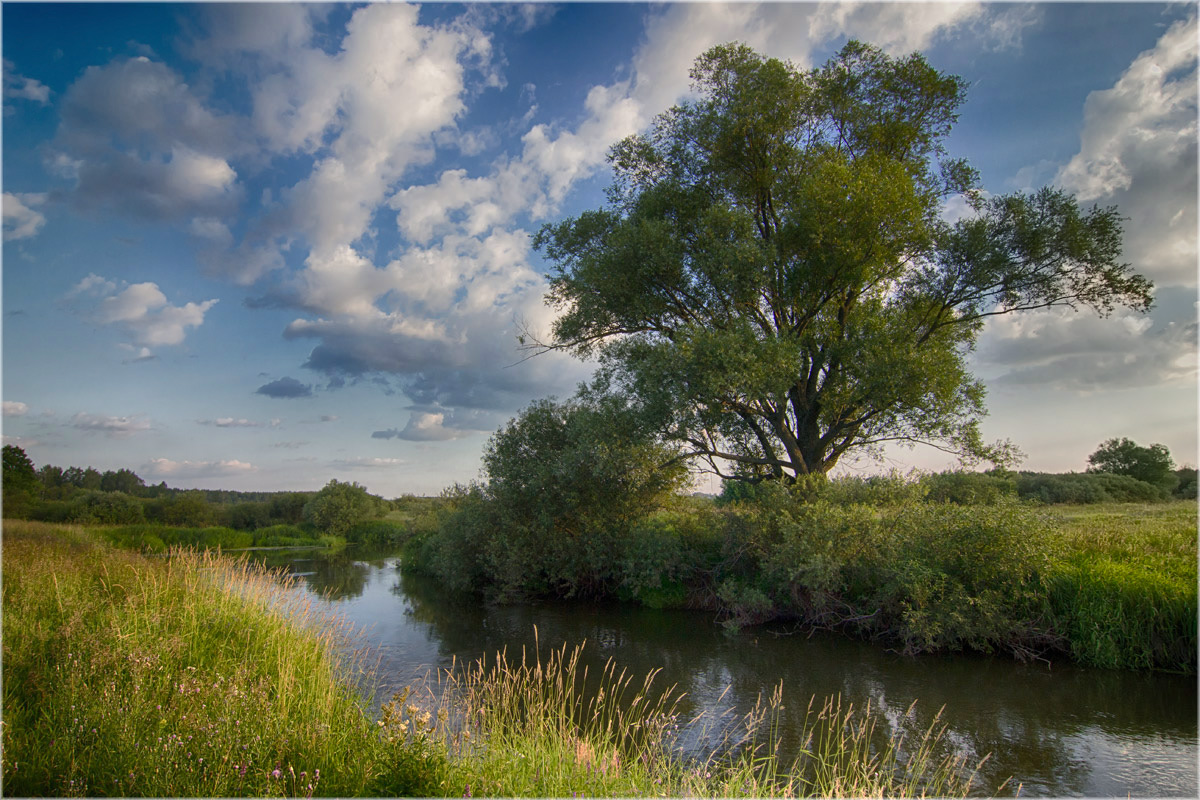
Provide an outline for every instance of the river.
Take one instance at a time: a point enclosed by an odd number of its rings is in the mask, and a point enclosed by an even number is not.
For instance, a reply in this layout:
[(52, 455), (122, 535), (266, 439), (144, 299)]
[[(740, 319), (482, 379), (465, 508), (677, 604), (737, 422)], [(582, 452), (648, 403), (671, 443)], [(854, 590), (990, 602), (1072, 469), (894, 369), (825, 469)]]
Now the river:
[(754, 628), (729, 633), (700, 612), (650, 610), (622, 605), (554, 604), (493, 606), (446, 594), (428, 580), (400, 573), (396, 556), (348, 551), (336, 554), (319, 551), (258, 553), (256, 557), (304, 578), (301, 590), (320, 596), (319, 602), (357, 627), (379, 659), (378, 699), (386, 699), (394, 689), (424, 680), (435, 671), (505, 650), (512, 656), (540, 645), (541, 651), (585, 642), (584, 659), (596, 669), (610, 657), (639, 681), (649, 670), (662, 669), (655, 685), (675, 685), (686, 695), (681, 707), (686, 718), (699, 711), (742, 713), (781, 683), (784, 695), (783, 738), (800, 728), (810, 697), (836, 696), (859, 707), (868, 702), (886, 718), (899, 719), (915, 700), (912, 723), (924, 729), (941, 708), (949, 742), (973, 762), (990, 753), (976, 780), (979, 793), (1030, 796), (1197, 796), (1197, 685), (1195, 677), (1087, 669), (1063, 662), (1020, 664), (1005, 658), (964, 655), (911, 658), (890, 652), (883, 647), (834, 635), (806, 635), (784, 628)]

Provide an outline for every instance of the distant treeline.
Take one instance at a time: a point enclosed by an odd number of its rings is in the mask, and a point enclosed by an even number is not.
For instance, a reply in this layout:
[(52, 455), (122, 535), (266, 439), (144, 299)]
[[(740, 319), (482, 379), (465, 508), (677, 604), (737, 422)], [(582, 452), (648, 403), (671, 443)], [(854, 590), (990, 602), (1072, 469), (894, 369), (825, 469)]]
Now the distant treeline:
[[(3, 449), (3, 517), (47, 522), (118, 526), (151, 525), (177, 529), (175, 533), (156, 532), (148, 542), (204, 544), (208, 540), (192, 542), (180, 530), (223, 529), (230, 533), (207, 536), (225, 547), (252, 542), (255, 546), (281, 543), (275, 539), (315, 539), (321, 536), (376, 543), (400, 540), (408, 531), (410, 520), (419, 516), (434, 500), (410, 496), (389, 500), (370, 494), (360, 484), (332, 481), (319, 492), (253, 492), (170, 488), (164, 483), (149, 485), (131, 469), (101, 472), (93, 468), (45, 466), (36, 469), (22, 448), (7, 444)], [(233, 536), (234, 532), (262, 532), (263, 536), (247, 537)]]

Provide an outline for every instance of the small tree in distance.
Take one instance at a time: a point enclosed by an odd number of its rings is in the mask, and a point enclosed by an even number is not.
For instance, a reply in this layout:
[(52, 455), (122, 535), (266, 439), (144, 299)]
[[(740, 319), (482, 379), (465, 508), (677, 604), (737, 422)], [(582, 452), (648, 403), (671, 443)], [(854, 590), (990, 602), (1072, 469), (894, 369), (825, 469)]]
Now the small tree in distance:
[(368, 519), (378, 511), (378, 501), (367, 492), (366, 488), (354, 482), (346, 483), (333, 479), (304, 505), (303, 518), (325, 533), (337, 536), (345, 536), (355, 525)]
[(1088, 457), (1088, 472), (1104, 472), (1129, 476), (1170, 492), (1174, 490), (1180, 478), (1174, 471), (1174, 465), (1167, 447), (1161, 444), (1154, 444), (1148, 447), (1141, 447), (1128, 438), (1115, 438), (1104, 441), (1095, 452)]

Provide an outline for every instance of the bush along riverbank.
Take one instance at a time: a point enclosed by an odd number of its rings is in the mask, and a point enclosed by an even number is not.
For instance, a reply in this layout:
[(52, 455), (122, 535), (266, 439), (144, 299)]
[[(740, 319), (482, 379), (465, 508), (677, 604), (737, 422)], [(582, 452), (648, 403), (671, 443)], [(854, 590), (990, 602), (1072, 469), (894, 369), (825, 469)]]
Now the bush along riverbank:
[(709, 755), (683, 758), (676, 748), (676, 695), (655, 686), (653, 674), (634, 681), (612, 664), (598, 677), (579, 670), (579, 648), (514, 659), (499, 656), (446, 674), (437, 693), (430, 685), (399, 693), (374, 717), (370, 700), (357, 694), (364, 662), (347, 647), (349, 631), (319, 614), (275, 577), (229, 558), (181, 551), (155, 560), (113, 547), (85, 529), (6, 520), (3, 544), (3, 784), (6, 795), (57, 796), (423, 796), (550, 795), (843, 796), (927, 794), (965, 797), (974, 773), (933, 728), (910, 730), (904, 718), (894, 720), (832, 700), (812, 706), (805, 746), (794, 761), (782, 762), (770, 723), (783, 702), (780, 693), (764, 700), (733, 726), (722, 722)]
[(963, 505), (914, 497), (911, 487), (883, 482), (832, 487), (817, 495), (775, 486), (760, 486), (754, 496), (722, 505), (698, 498), (668, 498), (624, 516), (614, 506), (581, 508), (564, 502), (547, 514), (514, 508), (486, 487), (463, 489), (443, 508), (438, 524), (413, 537), (406, 546), (405, 567), (435, 575), (448, 586), (504, 600), (537, 597), (621, 598), (649, 606), (707, 609), (731, 627), (785, 619), (880, 640), (909, 654), (962, 649), (1010, 653), (1022, 659), (1066, 657), (1096, 667), (1197, 671), (1196, 506), (1194, 502), (1047, 507), (998, 496), (989, 502)]

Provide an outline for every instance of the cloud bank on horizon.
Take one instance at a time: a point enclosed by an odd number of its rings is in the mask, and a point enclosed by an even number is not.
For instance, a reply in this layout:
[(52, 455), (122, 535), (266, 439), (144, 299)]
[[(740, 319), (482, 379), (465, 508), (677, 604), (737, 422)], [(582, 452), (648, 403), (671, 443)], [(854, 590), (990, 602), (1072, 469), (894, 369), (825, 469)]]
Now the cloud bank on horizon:
[[(548, 329), (544, 267), (529, 238), (539, 225), (602, 203), (608, 149), (688, 94), (688, 67), (705, 48), (733, 39), (806, 67), (819, 64), (853, 36), (898, 54), (921, 50), (935, 66), (966, 76), (974, 84), (951, 145), (981, 169), (989, 193), (1055, 183), (1089, 204), (1117, 205), (1126, 217), (1126, 259), (1157, 283), (1159, 308), (1149, 316), (1045, 313), (999, 318), (986, 330), (974, 362), (992, 390), (993, 435), (1013, 438), (1037, 469), (1081, 469), (1095, 444), (1114, 435), (1166, 442), (1181, 462), (1196, 460), (1197, 25), (1194, 7), (956, 3), (688, 4), (657, 6), (215, 4), (124, 9), (13, 5), (4, 6), (4, 439), (27, 447), (34, 462), (134, 468), (148, 480), (274, 489), (315, 488), (346, 470), (379, 493), (428, 492), (474, 476), (485, 437), (535, 397), (569, 394), (590, 368), (556, 353), (521, 362), (519, 328)], [(119, 16), (142, 12), (131, 35)], [(905, 451), (906, 464), (941, 465)]]

